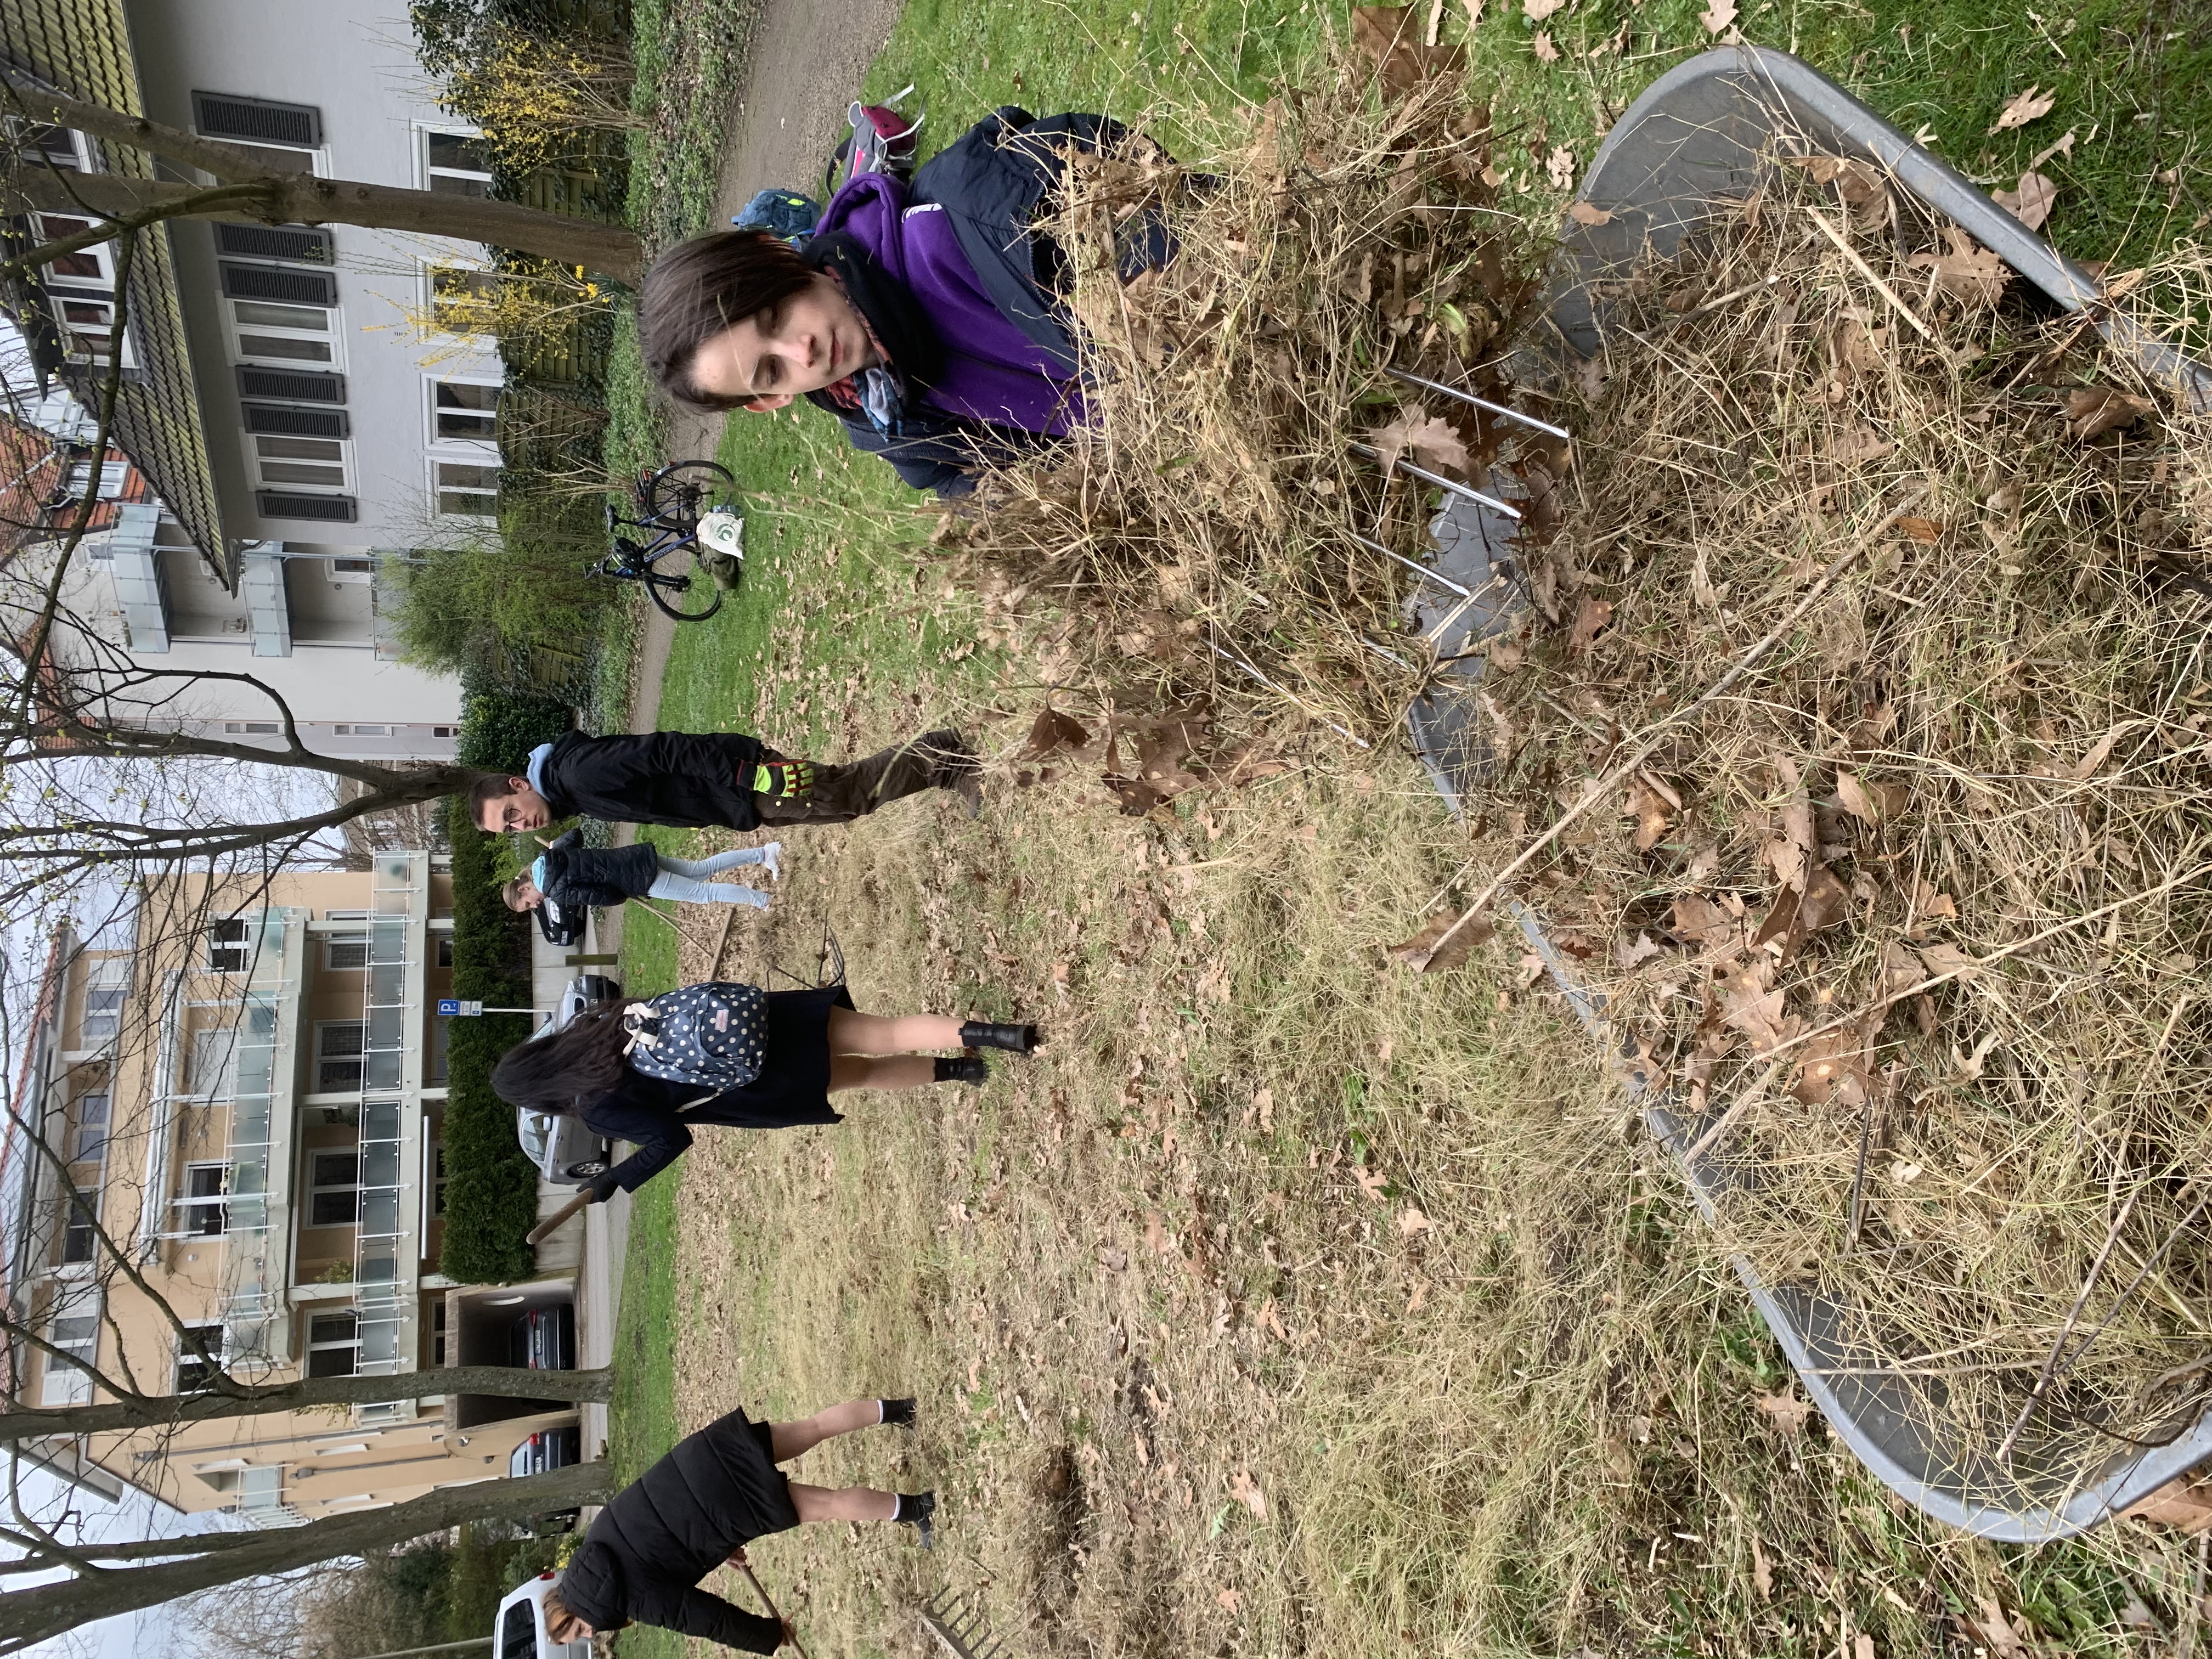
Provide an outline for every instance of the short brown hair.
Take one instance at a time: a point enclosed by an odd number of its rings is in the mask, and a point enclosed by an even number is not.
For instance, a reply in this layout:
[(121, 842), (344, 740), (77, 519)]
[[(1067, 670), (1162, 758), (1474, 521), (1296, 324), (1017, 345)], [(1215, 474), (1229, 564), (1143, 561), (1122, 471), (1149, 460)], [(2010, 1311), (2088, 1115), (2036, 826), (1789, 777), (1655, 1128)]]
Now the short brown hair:
[(700, 347), (733, 325), (772, 311), (805, 289), (817, 274), (789, 244), (766, 232), (730, 230), (692, 238), (662, 254), (646, 271), (640, 291), (638, 323), (641, 356), (654, 380), (672, 400), (696, 413), (716, 413), (750, 405), (753, 399), (706, 393), (691, 379)]
[(469, 797), (472, 820), (481, 828), (484, 809), (494, 802), (506, 798), (514, 792), (509, 785), (512, 775), (502, 773), (486, 773), (479, 775), (470, 789)]
[(521, 901), (525, 878), (518, 876), (510, 879), (502, 884), (500, 890), (507, 907), (513, 910), (520, 911), (527, 908)]

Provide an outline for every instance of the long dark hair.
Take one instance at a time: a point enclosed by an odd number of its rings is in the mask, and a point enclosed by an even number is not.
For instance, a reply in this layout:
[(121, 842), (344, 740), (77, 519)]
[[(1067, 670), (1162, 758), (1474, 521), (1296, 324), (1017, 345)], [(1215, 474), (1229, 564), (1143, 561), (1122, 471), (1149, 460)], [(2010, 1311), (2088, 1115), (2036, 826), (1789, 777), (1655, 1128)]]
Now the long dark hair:
[(580, 1012), (566, 1026), (551, 1036), (527, 1040), (509, 1049), (498, 1062), (490, 1079), (495, 1094), (513, 1106), (556, 1115), (575, 1115), (582, 1104), (611, 1091), (629, 1072), (624, 1053), (629, 1037), (621, 1020), (628, 1002), (617, 1000)]
[(694, 412), (714, 413), (746, 406), (751, 399), (706, 393), (691, 378), (697, 352), (708, 341), (739, 323), (772, 311), (808, 288), (816, 274), (789, 244), (766, 232), (731, 230), (692, 238), (662, 254), (646, 271), (640, 291), (638, 322), (641, 354), (649, 374), (669, 398)]

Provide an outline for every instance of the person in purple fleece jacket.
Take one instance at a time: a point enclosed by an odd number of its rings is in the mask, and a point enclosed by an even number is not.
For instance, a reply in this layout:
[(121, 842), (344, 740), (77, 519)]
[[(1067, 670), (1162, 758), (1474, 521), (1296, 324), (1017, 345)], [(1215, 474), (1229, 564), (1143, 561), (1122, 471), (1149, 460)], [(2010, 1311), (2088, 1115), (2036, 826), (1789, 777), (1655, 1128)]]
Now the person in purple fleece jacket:
[[(859, 175), (832, 198), (804, 253), (763, 231), (730, 231), (694, 239), (664, 254), (647, 272), (641, 295), (640, 334), (647, 368), (672, 399), (698, 411), (781, 409), (802, 396), (840, 417), (856, 447), (883, 455), (909, 484), (952, 496), (972, 490), (979, 467), (1053, 442), (1085, 418), (1074, 326), (1058, 295), (1060, 254), (1036, 225), (1069, 150), (1113, 149), (1127, 140), (1123, 128), (1102, 115), (1069, 114), (1038, 119), (1011, 106), (997, 111), (921, 167), (908, 185), (881, 173)], [(1170, 258), (1173, 246), (1156, 216), (1134, 215), (1120, 251), (1124, 278)]]

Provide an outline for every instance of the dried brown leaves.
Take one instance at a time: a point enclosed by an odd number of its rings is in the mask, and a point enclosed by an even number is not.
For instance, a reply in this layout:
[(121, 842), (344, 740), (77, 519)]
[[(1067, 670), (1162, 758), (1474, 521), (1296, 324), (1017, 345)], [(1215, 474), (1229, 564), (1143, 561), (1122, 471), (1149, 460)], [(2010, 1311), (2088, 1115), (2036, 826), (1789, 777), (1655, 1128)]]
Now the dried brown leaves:
[[(1852, 1339), (1892, 1356), (1973, 1348), (1973, 1368), (1942, 1376), (1944, 1412), (1997, 1438), (2013, 1364), (2036, 1371), (2129, 1193), (2128, 1249), (2144, 1260), (2181, 1219), (2172, 1182), (2212, 1164), (2212, 1036), (2190, 978), (2212, 951), (2212, 702), (2177, 665), (2193, 659), (2212, 545), (2212, 428), (2072, 322), (1990, 329), (2003, 268), (1954, 227), (1927, 220), (1875, 169), (1834, 161), (1783, 171), (1792, 201), (1752, 204), (1712, 246), (1620, 283), (1602, 378), (1567, 417), (1583, 436), (1557, 541), (1529, 563), (1532, 610), (1513, 667), (1483, 682), (1498, 769), (1478, 810), (1522, 827), (1481, 854), (1501, 869), (1655, 730), (1671, 736), (1531, 866), (1519, 885), (1704, 1136), (1706, 1157), (1755, 1158), (1759, 1172), (1723, 1199), (1729, 1237), (1778, 1282), (1812, 1281), (1881, 1317)], [(2084, 1313), (2110, 1322), (2069, 1381), (2115, 1421), (2149, 1431), (2148, 1386), (2170, 1342), (2195, 1340), (2147, 1295)], [(1682, 711), (1907, 487), (1920, 493), (1765, 665), (1691, 722)], [(2212, 300), (2212, 264), (2192, 253), (2136, 286)], [(2008, 205), (2027, 220), (2048, 212), (2051, 193), (2031, 165)], [(2015, 126), (2050, 110), (2040, 93), (2012, 105)]]
[[(1506, 398), (1498, 346), (1531, 293), (1537, 237), (1497, 211), (1487, 112), (1468, 103), (1449, 53), (1421, 44), (1423, 17), (1400, 8), (1359, 8), (1353, 21), (1360, 52), (1335, 85), (1291, 93), (1209, 129), (1206, 188), (1155, 150), (1075, 159), (1051, 235), (1067, 258), (1073, 310), (1085, 325), (1087, 423), (1060, 452), (997, 469), (945, 531), (939, 548), (981, 599), (985, 641), (1021, 660), (1020, 680), (1047, 685), (1093, 730), (1109, 708), (1122, 727), (1202, 702), (1222, 733), (1188, 751), (1102, 757), (1124, 811), (1146, 813), (1227, 769), (1218, 754), (1298, 732), (1389, 742), (1420, 683), (1424, 644), (1405, 637), (1406, 569), (1347, 532), (1413, 553), (1426, 529), (1427, 493), (1389, 462), (1473, 480), (1525, 462), (1516, 435), (1462, 409), (1410, 402), (1360, 418), (1377, 392), (1398, 388), (1374, 368), (1386, 362), (1492, 398)], [(1163, 217), (1180, 247), (1173, 265), (1125, 283), (1119, 264), (1132, 219)], [(1385, 465), (1352, 449), (1354, 438), (1371, 438)]]

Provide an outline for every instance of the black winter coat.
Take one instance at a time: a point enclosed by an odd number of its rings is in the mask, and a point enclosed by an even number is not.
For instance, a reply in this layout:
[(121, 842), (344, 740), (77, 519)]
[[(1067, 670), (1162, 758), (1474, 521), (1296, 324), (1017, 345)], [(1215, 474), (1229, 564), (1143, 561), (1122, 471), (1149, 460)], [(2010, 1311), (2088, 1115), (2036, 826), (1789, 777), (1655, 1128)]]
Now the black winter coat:
[(702, 734), (672, 732), (594, 737), (572, 731), (557, 740), (540, 770), (541, 790), (556, 817), (580, 814), (609, 821), (750, 830), (758, 825), (757, 798), (749, 783), (763, 757), (763, 746), (756, 738), (735, 733)]
[[(1127, 135), (1121, 125), (1099, 114), (1070, 113), (1039, 118), (1017, 106), (1000, 107), (917, 170), (907, 191), (910, 206), (937, 204), (947, 214), (963, 252), (1000, 314), (1073, 374), (1078, 366), (1078, 347), (1061, 295), (1062, 261), (1057, 246), (1035, 226), (1061, 174), (1060, 149), (1091, 151), (1116, 145)], [(1000, 425), (985, 426), (919, 409), (902, 417), (897, 432), (885, 434), (817, 393), (809, 398), (838, 416), (854, 447), (884, 457), (909, 485), (951, 498), (974, 490), (977, 459), (1009, 460), (1060, 441)], [(1172, 243), (1155, 217), (1141, 216), (1117, 250), (1125, 280), (1172, 257)]]
[(789, 1111), (750, 1110), (738, 1090), (714, 1096), (698, 1085), (654, 1078), (626, 1068), (625, 1080), (617, 1090), (584, 1104), (577, 1114), (588, 1130), (610, 1141), (630, 1141), (637, 1150), (591, 1182), (598, 1202), (606, 1202), (617, 1191), (634, 1191), (684, 1153), (692, 1144), (691, 1125), (710, 1125), (765, 1129), (842, 1121), (842, 1115), (824, 1106), (818, 1113), (799, 1117)]
[(798, 1525), (786, 1479), (774, 1465), (765, 1425), (752, 1424), (740, 1409), (684, 1439), (605, 1506), (564, 1571), (557, 1590), (562, 1603), (597, 1631), (612, 1630), (636, 1620), (750, 1652), (772, 1654), (784, 1636), (779, 1622), (741, 1609), (697, 1584), (732, 1552), (754, 1538)]
[(563, 911), (592, 906), (619, 906), (628, 899), (645, 896), (659, 872), (658, 857), (652, 844), (641, 842), (621, 848), (598, 849), (585, 848), (580, 832), (572, 830), (549, 844), (543, 855), (544, 878), (539, 890)]

